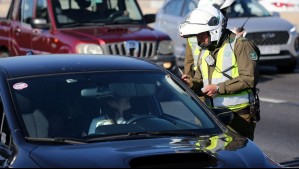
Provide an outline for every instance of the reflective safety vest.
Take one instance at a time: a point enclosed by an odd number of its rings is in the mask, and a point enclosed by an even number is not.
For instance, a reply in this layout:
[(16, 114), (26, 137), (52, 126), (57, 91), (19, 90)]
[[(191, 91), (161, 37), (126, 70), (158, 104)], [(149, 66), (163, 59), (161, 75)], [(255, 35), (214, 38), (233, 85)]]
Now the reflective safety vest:
[(196, 142), (196, 149), (199, 150), (208, 151), (212, 153), (215, 153), (220, 150), (224, 150), (227, 145), (234, 139), (226, 134), (223, 135), (218, 136), (214, 136), (210, 138), (209, 137), (209, 141), (205, 140), (200, 140)]
[[(211, 84), (218, 84), (225, 81), (230, 80), (229, 77), (234, 78), (238, 77), (239, 75), (237, 62), (234, 53), (234, 48), (238, 37), (236, 37), (232, 42), (224, 44), (219, 51), (217, 56), (217, 60), (215, 69), (212, 75)], [(231, 94), (219, 94), (215, 97), (211, 99), (205, 99), (207, 105), (215, 107), (227, 107), (233, 111), (237, 111), (248, 106), (249, 105), (249, 101), (253, 96), (251, 89), (237, 93)], [(203, 80), (204, 87), (209, 85), (208, 72), (209, 66), (204, 59), (209, 56), (209, 50), (202, 50), (197, 58), (196, 64), (198, 63), (198, 59), (201, 59), (201, 63), (200, 68)], [(192, 51), (196, 52), (197, 50), (195, 47)], [(193, 55), (194, 60), (196, 59), (196, 55)], [(230, 76), (228, 77), (224, 75)]]
[(197, 42), (197, 37), (190, 37), (189, 39), (188, 37), (188, 42), (191, 48), (194, 62), (193, 69), (195, 72), (198, 68), (198, 61), (201, 48), (200, 47)]

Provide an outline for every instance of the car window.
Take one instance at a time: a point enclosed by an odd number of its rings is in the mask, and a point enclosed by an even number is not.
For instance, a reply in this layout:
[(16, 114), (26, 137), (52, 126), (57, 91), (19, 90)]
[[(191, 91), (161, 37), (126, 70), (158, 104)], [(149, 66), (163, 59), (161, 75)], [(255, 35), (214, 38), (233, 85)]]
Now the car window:
[(99, 1), (77, 0), (54, 0), (50, 2), (52, 2), (53, 10), (58, 27), (67, 27), (78, 26), (82, 25), (83, 26), (94, 25), (98, 23), (100, 24), (104, 24), (113, 22), (113, 24), (122, 23), (135, 23), (142, 22), (143, 18), (141, 12), (138, 7), (134, 0), (103, 0)]
[(170, 15), (177, 16), (181, 16), (182, 7), (184, 2), (185, 1), (180, 0), (174, 0), (170, 1), (167, 5), (165, 5), (164, 9), (164, 13)]
[(47, 4), (46, 0), (38, 0), (37, 3), (36, 14), (36, 18), (45, 19), (48, 23), (49, 21), (49, 17)]
[(181, 16), (184, 17), (190, 12), (194, 9), (197, 8), (197, 3), (196, 3), (192, 0), (186, 0), (185, 3), (183, 11)]
[(228, 7), (228, 12), (227, 14), (228, 18), (241, 17), (264, 17), (271, 16), (269, 12), (255, 0), (236, 0), (236, 1), (229, 9)]
[(79, 138), (94, 135), (99, 135), (122, 134), (136, 132), (178, 130), (196, 130), (202, 133), (220, 132), (219, 128), (199, 103), (192, 97), (176, 82), (168, 75), (152, 72), (129, 72), (108, 72), (89, 74), (62, 75), (14, 80), (10, 82), (14, 97), (19, 118), (25, 135), (32, 137), (58, 137)]
[(10, 141), (10, 132), (6, 117), (6, 115), (4, 109), (4, 108), (1, 97), (0, 98), (0, 121), (1, 119), (0, 124), (0, 128), (1, 144), (3, 145), (10, 146), (11, 142)]
[(21, 16), (21, 20), (23, 23), (30, 24), (32, 19), (33, 14), (33, 10), (34, 2), (33, 0), (24, 0), (23, 2), (22, 0)]

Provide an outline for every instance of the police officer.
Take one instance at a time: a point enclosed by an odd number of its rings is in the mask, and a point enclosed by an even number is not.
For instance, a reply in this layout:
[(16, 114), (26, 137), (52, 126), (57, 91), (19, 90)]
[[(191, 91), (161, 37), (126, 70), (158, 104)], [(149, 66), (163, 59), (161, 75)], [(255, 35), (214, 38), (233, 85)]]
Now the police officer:
[(194, 78), (189, 74), (184, 74), (181, 79), (198, 94), (204, 96), (205, 103), (212, 108), (214, 107), (221, 108), (226, 108), (234, 112), (235, 117), (229, 126), (242, 135), (252, 140), (253, 140), (256, 121), (254, 116), (250, 108), (250, 104), (253, 97), (252, 89), (254, 89), (257, 84), (259, 75), (258, 72), (258, 61), (260, 54), (258, 47), (252, 42), (242, 37), (237, 36), (236, 34), (226, 28), (226, 20), (220, 10), (211, 5), (205, 5), (195, 9), (187, 16), (185, 21), (180, 24), (180, 33), (182, 37), (187, 38), (195, 37), (198, 45), (192, 44), (191, 47), (191, 51), (196, 51), (196, 46), (200, 46), (201, 50), (199, 53), (193, 52), (194, 56), (195, 54), (199, 58), (195, 60), (197, 69), (195, 72)]
[[(194, 71), (198, 68), (195, 66), (196, 62), (196, 60), (194, 63), (193, 52), (198, 53), (201, 49), (199, 46), (198, 49), (194, 49), (194, 51), (191, 50), (192, 43), (197, 44), (196, 38), (192, 38), (192, 37), (187, 39), (187, 43), (185, 51), (184, 68), (184, 72), (189, 75), (192, 76), (194, 75)], [(236, 0), (200, 0), (198, 4), (198, 8), (199, 7), (207, 5), (212, 5), (221, 10), (222, 14), (226, 17), (228, 7), (232, 5), (235, 1)], [(238, 34), (239, 36), (243, 36), (244, 30), (238, 30), (238, 32), (236, 28), (232, 31)], [(199, 15), (198, 17), (200, 17)]]

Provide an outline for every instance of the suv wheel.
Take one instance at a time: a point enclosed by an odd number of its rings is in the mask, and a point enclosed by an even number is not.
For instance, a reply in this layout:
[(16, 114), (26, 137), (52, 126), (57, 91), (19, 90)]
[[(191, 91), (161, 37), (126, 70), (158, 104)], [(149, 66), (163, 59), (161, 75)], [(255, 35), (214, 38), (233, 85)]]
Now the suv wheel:
[(293, 73), (296, 67), (297, 62), (292, 62), (294, 63), (291, 63), (287, 65), (278, 65), (277, 67), (277, 71), (278, 69), (279, 73)]

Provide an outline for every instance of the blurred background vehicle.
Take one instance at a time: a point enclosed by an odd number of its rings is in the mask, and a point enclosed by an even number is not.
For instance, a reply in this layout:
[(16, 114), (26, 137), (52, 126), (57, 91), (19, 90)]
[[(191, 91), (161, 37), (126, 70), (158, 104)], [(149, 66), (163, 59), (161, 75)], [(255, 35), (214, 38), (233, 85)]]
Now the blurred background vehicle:
[(156, 15), (143, 15), (136, 0), (103, 0), (99, 1), (79, 0), (22, 0), (16, 1), (0, 0), (1, 9), (5, 8), (6, 10), (1, 11), (0, 18), (0, 57), (8, 57), (20, 55), (24, 55), (28, 50), (32, 50), (35, 54), (74, 53), (97, 54), (110, 54), (123, 55), (146, 58), (166, 68), (176, 74), (176, 66), (175, 57), (173, 54), (173, 44), (169, 36), (163, 32), (152, 29), (148, 24), (153, 23)]
[[(260, 63), (263, 65), (267, 65), (276, 66), (279, 72), (284, 73), (288, 73), (293, 72), (296, 67), (298, 55), (299, 55), (299, 42), (298, 33), (295, 26), (288, 21), (279, 17), (279, 15), (273, 15), (268, 11), (256, 0), (237, 0), (228, 10), (228, 28), (231, 29), (240, 27), (245, 23), (244, 27), (246, 31), (245, 36), (247, 38), (254, 41), (259, 47), (261, 52)], [(185, 52), (186, 40), (180, 37), (178, 28), (180, 23), (182, 22), (187, 13), (197, 7), (198, 0), (165, 0), (163, 6), (157, 13), (154, 28), (160, 30), (169, 34), (174, 41), (175, 49), (175, 54), (177, 58), (179, 66), (182, 66)]]
[(297, 0), (259, 0), (259, 3), (265, 8), (269, 11), (272, 12), (299, 12), (299, 1)]

